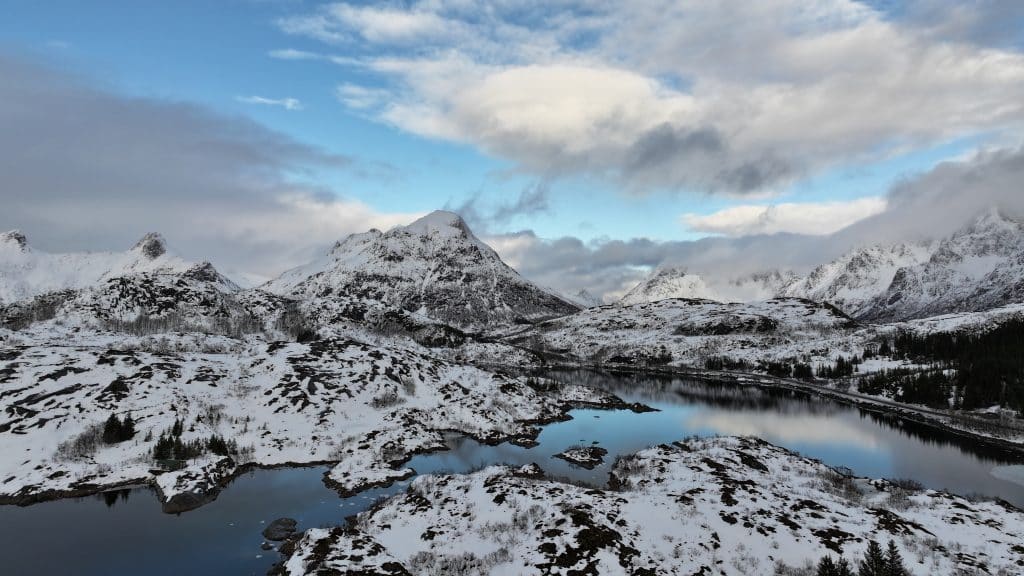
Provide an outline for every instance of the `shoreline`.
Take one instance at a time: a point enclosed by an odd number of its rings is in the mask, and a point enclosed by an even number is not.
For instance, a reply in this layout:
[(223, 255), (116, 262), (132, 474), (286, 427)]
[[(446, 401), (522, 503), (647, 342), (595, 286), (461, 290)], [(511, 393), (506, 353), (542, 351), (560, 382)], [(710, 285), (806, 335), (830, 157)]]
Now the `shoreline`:
[[(1024, 458), (1024, 429), (1003, 426), (999, 423), (965, 415), (951, 414), (928, 408), (846, 392), (797, 380), (781, 378), (763, 374), (741, 372), (702, 370), (678, 367), (674, 368), (624, 365), (611, 365), (597, 366), (567, 363), (528, 367), (517, 367), (509, 365), (488, 365), (521, 370), (582, 370), (611, 374), (620, 373), (655, 376), (686, 377), (725, 384), (757, 387), (776, 390), (787, 390), (825, 398), (847, 405), (851, 405), (872, 413), (896, 417), (943, 431), (964, 438), (984, 443), (991, 447), (1008, 451)], [(952, 426), (943, 419), (956, 419), (975, 420), (978, 424), (1019, 433), (1020, 441), (989, 435), (973, 430)]]
[[(895, 417), (1024, 457), (1024, 438), (1019, 442), (949, 425), (941, 419), (955, 417), (932, 409), (876, 399), (804, 382), (753, 373), (701, 370), (676, 367), (662, 367), (619, 365), (594, 366), (568, 363), (550, 364), (543, 366), (525, 366), (481, 363), (475, 366), (525, 372), (582, 370), (598, 373), (643, 375), (669, 377), (687, 377), (710, 382), (795, 392), (824, 398), (876, 414)], [(88, 497), (115, 490), (144, 487), (152, 490), (165, 514), (179, 514), (200, 508), (213, 501), (239, 477), (251, 471), (338, 465), (339, 460), (317, 460), (313, 461), (292, 461), (270, 464), (251, 462), (238, 465), (232, 472), (217, 482), (215, 490), (195, 495), (194, 503), (182, 505), (164, 497), (155, 476), (125, 480), (109, 484), (92, 484), (72, 489), (48, 490), (22, 495), (0, 495), (0, 506), (26, 507), (47, 502)], [(572, 419), (568, 412), (577, 409), (586, 409), (649, 411), (654, 409), (642, 404), (629, 403), (610, 393), (618, 402), (603, 403), (582, 401), (566, 402), (560, 406), (560, 413), (545, 419), (524, 420), (518, 423), (524, 426), (535, 426), (530, 432), (491, 438), (484, 438), (454, 429), (432, 430), (441, 434), (454, 434), (491, 446), (507, 443), (528, 447), (534, 444), (543, 426)], [(387, 487), (419, 474), (413, 468), (411, 473), (385, 480), (367, 482), (354, 488), (344, 488), (330, 477), (330, 470), (324, 471), (323, 484), (344, 499), (368, 490)], [(447, 447), (434, 447), (410, 452), (400, 459), (387, 462), (387, 466), (397, 470), (415, 457), (445, 451)], [(988, 425), (1010, 430), (995, 423), (983, 422)]]
[[(164, 513), (177, 515), (198, 509), (216, 500), (220, 493), (239, 477), (254, 470), (269, 470), (287, 468), (306, 468), (337, 465), (340, 460), (320, 460), (304, 462), (284, 462), (272, 464), (249, 462), (239, 465), (229, 474), (217, 481), (215, 490), (200, 494), (187, 493), (196, 497), (197, 505), (175, 505), (174, 498), (167, 499), (158, 485), (157, 476), (124, 480), (108, 484), (90, 484), (78, 488), (45, 490), (23, 495), (0, 495), (0, 506), (30, 507), (34, 505), (69, 499), (79, 499), (128, 488), (149, 488)], [(509, 443), (527, 447), (533, 445), (545, 425), (571, 420), (570, 411), (578, 409), (631, 410), (643, 410), (648, 407), (628, 403), (615, 396), (616, 402), (605, 403), (581, 401), (565, 402), (559, 407), (560, 413), (549, 418), (525, 420), (518, 422), (524, 426), (535, 426), (530, 433), (513, 434), (494, 438), (484, 438), (454, 429), (431, 430), (440, 434), (455, 434), (491, 446)], [(371, 489), (384, 488), (420, 474), (413, 469), (411, 473), (386, 480), (368, 482), (351, 489), (342, 488), (339, 483), (329, 478), (330, 468), (325, 473), (322, 481), (327, 488), (338, 494), (339, 498), (349, 498)], [(448, 447), (436, 447), (412, 451), (402, 459), (386, 462), (386, 466), (397, 469), (417, 456), (446, 451)]]

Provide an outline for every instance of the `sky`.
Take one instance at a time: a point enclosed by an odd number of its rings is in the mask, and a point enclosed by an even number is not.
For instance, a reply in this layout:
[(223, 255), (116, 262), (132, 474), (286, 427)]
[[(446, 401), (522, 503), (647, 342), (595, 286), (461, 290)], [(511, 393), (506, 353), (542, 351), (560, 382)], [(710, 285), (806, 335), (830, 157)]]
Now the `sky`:
[(1024, 106), (1024, 4), (1018, 0), (926, 0), (857, 2), (846, 0), (511, 1), (317, 2), (298, 0), (48, 1), (0, 0), (0, 203), (0, 229), (23, 229), (33, 246), (47, 251), (122, 250), (147, 231), (158, 230), (185, 257), (210, 260), (228, 273), (270, 277), (310, 259), (345, 234), (403, 224), (436, 208), (456, 211), (510, 263), (531, 279), (568, 294), (584, 288), (612, 300), (656, 266), (672, 262), (704, 274), (737, 275), (773, 268), (804, 269), (860, 243), (938, 235), (991, 204), (1020, 211)]

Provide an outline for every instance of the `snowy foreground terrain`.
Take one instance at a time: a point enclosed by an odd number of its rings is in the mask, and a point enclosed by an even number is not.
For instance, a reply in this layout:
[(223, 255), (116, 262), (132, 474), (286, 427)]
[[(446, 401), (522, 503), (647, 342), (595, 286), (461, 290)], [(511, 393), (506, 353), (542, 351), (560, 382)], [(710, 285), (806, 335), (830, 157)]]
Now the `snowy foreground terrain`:
[[(317, 462), (336, 462), (327, 480), (340, 491), (348, 492), (407, 476), (412, 472), (395, 465), (416, 453), (445, 447), (441, 431), (456, 431), (484, 441), (529, 439), (537, 430), (530, 424), (559, 418), (570, 405), (614, 405), (615, 399), (578, 388), (560, 389), (555, 396), (539, 392), (522, 379), (505, 377), (409, 350), (376, 347), (341, 337), (306, 343), (206, 340), (207, 352), (172, 352), (117, 348), (126, 342), (98, 337), (75, 345), (33, 344), (4, 346), (0, 374), (6, 419), (0, 426), (4, 447), (0, 470), (0, 500), (21, 503), (48, 497), (89, 493), (103, 487), (154, 481), (169, 512), (194, 507), (215, 495), (220, 486), (238, 470), (239, 460), (265, 466)], [(184, 469), (160, 473), (151, 456), (156, 438), (172, 429), (177, 419), (183, 423), (182, 441), (203, 440), (213, 435), (234, 440), (240, 451), (232, 457), (209, 454), (191, 460)], [(130, 440), (92, 450), (74, 443), (94, 436), (110, 414), (133, 417), (137, 434)]]
[(336, 574), (771, 574), (778, 563), (801, 566), (829, 553), (856, 562), (871, 541), (894, 541), (913, 574), (951, 574), (958, 573), (1019, 574), (1024, 566), (1024, 550), (1019, 537), (1024, 527), (1024, 513), (1000, 503), (970, 501), (950, 494), (899, 486), (887, 481), (846, 477), (827, 467), (753, 438), (714, 438), (654, 447), (618, 461), (612, 473), (617, 490), (596, 490), (544, 479), (533, 465), (517, 469), (494, 466), (473, 474), (418, 477), (406, 492), (365, 513), (349, 528), (308, 530), (281, 571), (291, 575), (315, 573)]
[[(963, 233), (925, 250), (898, 251), (910, 260), (863, 256), (813, 272), (796, 293), (768, 298), (797, 279), (778, 273), (758, 276), (762, 300), (729, 303), (674, 294), (700, 285), (697, 279), (655, 273), (658, 285), (639, 286), (624, 303), (600, 305), (586, 292), (567, 299), (524, 280), (452, 214), (438, 211), (408, 226), (350, 236), (315, 262), (292, 270), (263, 286), (244, 290), (208, 263), (183, 261), (153, 233), (124, 253), (56, 255), (35, 251), (19, 232), (0, 237), (0, 503), (23, 504), (140, 484), (155, 486), (165, 512), (183, 512), (211, 501), (230, 480), (249, 468), (328, 462), (327, 485), (346, 495), (413, 475), (404, 464), (412, 455), (445, 448), (445, 434), (453, 432), (487, 442), (532, 443), (542, 423), (556, 421), (574, 406), (626, 407), (619, 399), (603, 392), (502, 373), (556, 365), (713, 372), (773, 385), (792, 385), (940, 419), (942, 424), (1019, 445), (1024, 436), (1010, 425), (983, 431), (954, 423), (948, 405), (911, 406), (887, 392), (873, 395), (851, 392), (851, 377), (826, 374), (855, 357), (857, 378), (893, 369), (955, 371), (878, 349), (900, 335), (981, 334), (1024, 318), (1015, 266), (1022, 245), (1019, 225), (989, 213)], [(611, 489), (583, 488), (542, 477), (538, 469), (489, 468), (471, 475), (417, 477), (410, 489), (362, 515), (353, 527), (311, 530), (286, 544), (285, 574), (770, 573), (778, 562), (799, 566), (830, 552), (853, 560), (871, 540), (896, 542), (915, 574), (946, 574), (958, 569), (1008, 575), (1024, 571), (1021, 512), (997, 503), (981, 503), (886, 482), (847, 478), (830, 469), (754, 439), (723, 438), (655, 447), (615, 463)], [(877, 293), (913, 276), (915, 305), (882, 322)], [(604, 450), (580, 445), (558, 456), (581, 466), (600, 464)], [(985, 406), (970, 415), (1020, 424), (1008, 410)], [(806, 378), (766, 378), (780, 366), (807, 370)], [(838, 306), (863, 295), (853, 316)], [(949, 283), (965, 287), (956, 298), (946, 298)]]

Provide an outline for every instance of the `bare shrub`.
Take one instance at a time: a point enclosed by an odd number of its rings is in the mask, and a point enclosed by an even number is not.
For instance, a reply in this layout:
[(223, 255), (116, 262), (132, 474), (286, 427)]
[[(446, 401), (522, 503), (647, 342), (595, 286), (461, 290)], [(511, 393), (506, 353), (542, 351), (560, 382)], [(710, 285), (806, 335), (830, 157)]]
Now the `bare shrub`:
[(81, 460), (91, 458), (103, 443), (103, 434), (104, 428), (103, 424), (92, 424), (79, 434), (73, 438), (59, 444), (57, 448), (57, 458), (61, 460)]

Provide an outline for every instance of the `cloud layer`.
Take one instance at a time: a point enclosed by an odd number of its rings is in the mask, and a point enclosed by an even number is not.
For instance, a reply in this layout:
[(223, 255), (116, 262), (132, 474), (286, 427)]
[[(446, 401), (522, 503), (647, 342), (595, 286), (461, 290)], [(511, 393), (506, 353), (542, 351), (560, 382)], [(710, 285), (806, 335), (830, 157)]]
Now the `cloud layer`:
[(325, 190), (296, 181), (287, 175), (308, 173), (312, 170), (374, 170), (353, 159), (325, 153), (245, 120), (220, 116), (200, 107), (178, 103), (117, 96), (95, 88), (86, 81), (18, 59), (0, 56), (0, 127), (0, 171), (5, 182), (0, 188), (0, 229), (22, 228), (36, 247), (58, 251), (126, 249), (146, 231), (161, 231), (184, 257), (210, 259), (225, 268), (269, 275), (310, 259), (318, 249), (349, 233), (372, 227), (385, 228), (412, 220), (415, 214), (380, 214), (360, 202), (340, 199)]
[(687, 214), (681, 217), (682, 224), (695, 231), (732, 236), (739, 236), (785, 232), (812, 235), (830, 234), (885, 210), (887, 203), (884, 198), (866, 197), (848, 201), (811, 203), (783, 203), (768, 205), (737, 205), (707, 215)]
[[(797, 178), (831, 166), (878, 157), (913, 147), (986, 132), (1018, 133), (1024, 118), (1024, 59), (1005, 20), (1022, 22), (1021, 11), (1011, 2), (960, 3), (925, 0), (910, 2), (899, 18), (851, 0), (784, 0), (703, 2), (698, 0), (640, 0), (636, 2), (503, 2), (481, 6), (454, 0), (424, 0), (406, 5), (381, 7), (336, 3), (279, 22), (285, 32), (311, 37), (355, 54), (344, 61), (376, 76), (383, 86), (344, 86), (351, 106), (415, 134), (468, 143), (544, 178), (574, 173), (608, 179), (635, 192), (663, 188), (746, 195), (770, 193)], [(299, 53), (280, 51), (280, 57), (299, 57)]]
[[(735, 233), (734, 237), (711, 237), (693, 241), (659, 242), (643, 239), (586, 242), (570, 237), (553, 240), (542, 239), (529, 232), (487, 238), (502, 256), (529, 278), (571, 294), (583, 287), (612, 301), (645, 277), (651, 268), (665, 264), (680, 265), (716, 284), (774, 270), (805, 272), (857, 246), (938, 238), (949, 235), (986, 210), (996, 207), (1012, 217), (1024, 218), (1024, 194), (1020, 191), (1024, 176), (1024, 148), (984, 151), (964, 160), (940, 164), (931, 171), (895, 185), (884, 199), (873, 199), (860, 203), (791, 208), (777, 206), (774, 214), (762, 207), (724, 211), (703, 219), (705, 227), (721, 233)], [(823, 220), (857, 216), (857, 221), (831, 233), (813, 236), (832, 226), (827, 222), (804, 222), (804, 215), (816, 212)], [(806, 224), (810, 229), (801, 234), (772, 232), (784, 223), (789, 231)], [(840, 213), (849, 209), (848, 217)]]

